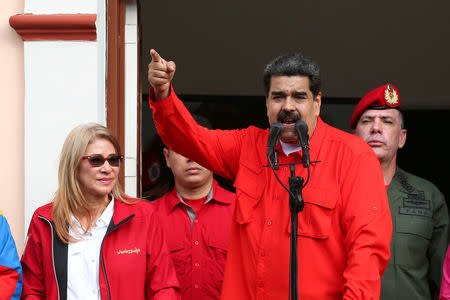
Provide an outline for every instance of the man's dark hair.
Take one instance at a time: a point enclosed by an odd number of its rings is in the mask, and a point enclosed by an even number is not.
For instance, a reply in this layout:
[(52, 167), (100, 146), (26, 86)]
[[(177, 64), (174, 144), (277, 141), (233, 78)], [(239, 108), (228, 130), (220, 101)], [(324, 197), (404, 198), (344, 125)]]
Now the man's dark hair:
[(283, 55), (276, 58), (267, 64), (264, 70), (264, 88), (266, 96), (268, 95), (270, 88), (272, 76), (307, 76), (309, 79), (309, 87), (315, 98), (321, 90), (320, 68), (314, 61), (307, 57), (305, 57), (299, 53), (293, 53), (291, 54)]

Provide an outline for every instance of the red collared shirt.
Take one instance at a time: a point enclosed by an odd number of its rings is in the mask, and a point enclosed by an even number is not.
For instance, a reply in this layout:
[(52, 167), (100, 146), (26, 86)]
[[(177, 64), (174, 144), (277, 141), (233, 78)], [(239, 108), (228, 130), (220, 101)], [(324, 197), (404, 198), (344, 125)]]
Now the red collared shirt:
[(235, 204), (235, 194), (223, 189), (214, 180), (212, 192), (196, 214), (194, 210), (182, 202), (175, 189), (152, 203), (161, 218), (163, 227), (166, 231), (168, 245), (176, 270), (181, 287), (183, 300), (202, 300), (219, 299), (221, 290), (228, 246), (231, 223)]
[[(310, 160), (321, 162), (311, 164), (309, 184), (303, 189), (304, 209), (299, 215), (298, 234), (298, 254), (299, 298), (327, 300), (344, 299), (378, 299), (380, 294), (380, 279), (389, 261), (392, 222), (380, 164), (374, 152), (362, 139), (329, 126), (319, 118), (310, 142)], [(288, 299), (289, 283), (290, 219), (288, 194), (276, 180), (272, 170), (263, 166), (269, 164), (266, 155), (268, 131), (254, 127), (238, 130), (209, 130), (197, 125), (190, 114), (172, 90), (169, 97), (159, 102), (151, 102), (155, 125), (165, 145), (177, 152), (196, 161), (218, 175), (234, 180), (237, 198), (221, 298), (222, 300), (277, 299)], [(301, 162), (301, 154), (297, 152), (287, 156), (279, 152), (280, 163)], [(282, 182), (288, 187), (289, 168), (281, 166), (277, 173)], [(296, 175), (307, 178), (307, 171), (300, 165), (296, 165)]]

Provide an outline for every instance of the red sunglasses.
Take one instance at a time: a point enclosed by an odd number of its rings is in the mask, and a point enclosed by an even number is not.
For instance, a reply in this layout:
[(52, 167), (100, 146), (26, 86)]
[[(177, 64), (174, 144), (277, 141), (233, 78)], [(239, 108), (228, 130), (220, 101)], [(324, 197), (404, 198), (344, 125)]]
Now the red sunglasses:
[(114, 154), (109, 155), (107, 158), (104, 157), (100, 154), (92, 154), (94, 155), (83, 156), (82, 159), (87, 159), (91, 167), (101, 167), (106, 162), (104, 161), (108, 161), (109, 165), (113, 167), (119, 167), (122, 161), (123, 157), (122, 155)]

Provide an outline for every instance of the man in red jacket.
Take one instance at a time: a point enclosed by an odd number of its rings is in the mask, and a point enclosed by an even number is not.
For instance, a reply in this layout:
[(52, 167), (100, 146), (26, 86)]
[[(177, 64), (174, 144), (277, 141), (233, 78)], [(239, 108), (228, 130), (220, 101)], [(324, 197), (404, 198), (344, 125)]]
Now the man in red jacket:
[(280, 166), (275, 176), (271, 169), (263, 167), (269, 163), (266, 154), (269, 131), (253, 127), (240, 130), (209, 130), (197, 125), (172, 88), (171, 81), (175, 72), (175, 63), (164, 60), (156, 51), (151, 50), (152, 61), (149, 65), (148, 77), (152, 87), (150, 91), (150, 102), (156, 127), (164, 143), (173, 150), (198, 162), (215, 173), (233, 180), (236, 188), (237, 201), (231, 229), (230, 243), (221, 298), (226, 300), (271, 299), (289, 299), (290, 223), (289, 195), (277, 179), (288, 187), (290, 169), (281, 164), (301, 162), (303, 155), (294, 126), (297, 120), (303, 119), (308, 127), (310, 158), (313, 162), (309, 169), (300, 164), (295, 165), (295, 174), (304, 178), (309, 183), (303, 188), (304, 210), (298, 214), (298, 279), (300, 299), (378, 299), (380, 292), (380, 280), (389, 259), (392, 224), (382, 173), (377, 157), (364, 141), (359, 138), (325, 124), (320, 118), (321, 92), (319, 67), (314, 62), (300, 54), (285, 55), (277, 58), (267, 65), (264, 74), (267, 113), (270, 124), (282, 123), (281, 139), (275, 148)]
[[(181, 288), (182, 300), (196, 300), (219, 299), (221, 290), (229, 239), (232, 216), (235, 205), (235, 194), (224, 189), (214, 180), (212, 172), (193, 161), (172, 150), (165, 148), (163, 150), (167, 165), (173, 173), (175, 184), (175, 188), (161, 198), (151, 202), (162, 219), (162, 226), (166, 232), (168, 246), (174, 263)], [(195, 118), (198, 124), (211, 129), (209, 121), (198, 114)]]

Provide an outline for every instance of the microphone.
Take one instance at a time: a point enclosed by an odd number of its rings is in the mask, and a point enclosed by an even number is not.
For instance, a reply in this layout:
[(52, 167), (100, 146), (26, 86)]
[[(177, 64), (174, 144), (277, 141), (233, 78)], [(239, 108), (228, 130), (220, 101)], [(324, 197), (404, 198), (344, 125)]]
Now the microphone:
[[(278, 141), (283, 130), (283, 126), (279, 123), (275, 123), (270, 126), (269, 133), (267, 151), (267, 155), (269, 162), (273, 162), (274, 166), (275, 164), (275, 169), (278, 169), (278, 159), (276, 151), (274, 150)], [(274, 159), (272, 160), (272, 155)]]
[(301, 120), (297, 120), (295, 124), (295, 129), (297, 133), (302, 151), (303, 152), (302, 161), (304, 167), (309, 168), (310, 164), (309, 142), (308, 129), (308, 127), (305, 121)]

